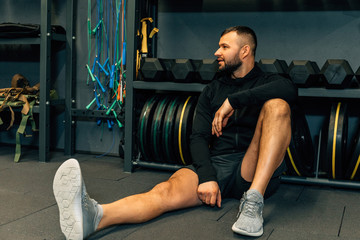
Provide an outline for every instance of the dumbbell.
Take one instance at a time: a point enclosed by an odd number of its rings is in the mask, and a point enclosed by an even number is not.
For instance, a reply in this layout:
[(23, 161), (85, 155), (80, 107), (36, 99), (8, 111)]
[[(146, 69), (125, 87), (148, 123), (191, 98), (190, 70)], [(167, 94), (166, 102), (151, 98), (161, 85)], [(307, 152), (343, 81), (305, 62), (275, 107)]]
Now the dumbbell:
[(172, 78), (174, 82), (195, 82), (195, 70), (193, 65), (190, 59), (175, 59), (174, 63), (170, 70), (171, 78)]
[(287, 61), (276, 59), (260, 59), (258, 65), (262, 70), (263, 71), (267, 73), (277, 73), (284, 76), (287, 76), (287, 72), (288, 66), (286, 62)]
[(347, 60), (341, 59), (328, 59), (323, 66), (321, 70), (321, 74), (322, 74), (325, 80), (326, 87), (329, 88), (345, 88), (349, 87), (351, 83), (354, 76), (354, 73)]
[(141, 64), (140, 73), (141, 71), (142, 80), (147, 81), (169, 81), (169, 78), (173, 78), (169, 75), (169, 70), (173, 67), (174, 63), (174, 59), (168, 59), (148, 58), (143, 58)]
[(200, 60), (186, 59), (176, 59), (170, 71), (171, 73), (171, 78), (176, 82), (198, 82), (207, 83), (214, 79), (218, 69), (218, 63), (216, 59), (204, 59)]
[(142, 80), (147, 81), (163, 81), (186, 82), (198, 82), (207, 83), (213, 80), (218, 70), (218, 64), (216, 59), (204, 59), (200, 60), (184, 59), (169, 59), (147, 58), (143, 58), (140, 69)]
[(194, 66), (196, 71), (196, 77), (200, 82), (204, 83), (208, 83), (214, 79), (218, 71), (219, 66), (217, 60), (215, 59), (203, 59), (201, 60), (192, 60)]
[(289, 76), (295, 84), (299, 86), (300, 87), (304, 87), (321, 86), (323, 81), (320, 76), (320, 70), (316, 62), (311, 61), (307, 60), (293, 60), (289, 66), (288, 71)]

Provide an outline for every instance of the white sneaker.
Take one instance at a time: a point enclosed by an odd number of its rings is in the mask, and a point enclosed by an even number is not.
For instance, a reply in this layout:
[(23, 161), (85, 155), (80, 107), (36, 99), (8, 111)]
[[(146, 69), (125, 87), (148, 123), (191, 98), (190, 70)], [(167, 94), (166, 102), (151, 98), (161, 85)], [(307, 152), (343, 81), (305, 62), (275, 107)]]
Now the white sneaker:
[(89, 197), (86, 191), (86, 188), (82, 178), (80, 167), (78, 161), (74, 159), (69, 159), (60, 166), (55, 175), (53, 183), (53, 190), (56, 201), (58, 205), (60, 218), (60, 223), (61, 229), (66, 238), (66, 239), (77, 240), (83, 239), (96, 231), (98, 225), (102, 217), (103, 213), (102, 207), (94, 200)]
[(247, 191), (243, 196), (240, 201), (239, 212), (237, 217), (238, 217), (237, 221), (233, 224), (232, 229), (235, 233), (242, 234), (242, 235), (258, 237), (263, 234), (263, 219), (262, 214), (264, 203), (263, 196), (256, 190), (252, 189)]

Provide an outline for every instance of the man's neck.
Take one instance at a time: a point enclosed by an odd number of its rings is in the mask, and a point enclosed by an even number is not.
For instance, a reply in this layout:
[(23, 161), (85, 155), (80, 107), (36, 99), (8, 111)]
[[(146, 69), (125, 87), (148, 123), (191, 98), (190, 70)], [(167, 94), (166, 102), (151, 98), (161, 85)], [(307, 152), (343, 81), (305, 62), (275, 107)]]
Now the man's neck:
[(247, 64), (243, 63), (236, 71), (234, 71), (232, 75), (231, 75), (233, 79), (239, 78), (243, 78), (244, 77), (254, 68), (255, 64), (255, 62), (252, 62)]

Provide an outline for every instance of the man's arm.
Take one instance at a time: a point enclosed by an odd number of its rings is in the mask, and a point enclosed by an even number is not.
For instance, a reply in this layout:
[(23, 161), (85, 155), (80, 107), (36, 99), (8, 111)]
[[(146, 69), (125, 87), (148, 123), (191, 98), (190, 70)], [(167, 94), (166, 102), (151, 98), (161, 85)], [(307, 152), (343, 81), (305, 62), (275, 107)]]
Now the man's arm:
[(213, 206), (221, 206), (221, 195), (216, 176), (216, 172), (212, 165), (210, 161), (210, 155), (209, 144), (211, 136), (211, 127), (212, 117), (209, 94), (209, 88), (206, 88), (200, 96), (198, 102), (196, 109), (196, 113), (195, 118), (193, 124), (192, 134), (190, 138), (190, 149), (194, 167), (195, 167), (199, 178), (198, 197), (204, 203)]
[(232, 106), (230, 104), (228, 98), (227, 98), (222, 105), (215, 114), (215, 116), (212, 123), (212, 135), (216, 135), (218, 138), (221, 134), (222, 136), (222, 128), (226, 126), (229, 118), (231, 117), (234, 112), (234, 110)]
[[(234, 110), (240, 108), (244, 106), (248, 106), (262, 104), (268, 100), (276, 98), (280, 98), (290, 103), (294, 103), (297, 99), (298, 94), (297, 89), (290, 79), (280, 77), (280, 78), (257, 87), (247, 90), (242, 91), (232, 94), (226, 99), (222, 105), (215, 114), (215, 116), (212, 122), (212, 134), (218, 137), (222, 134), (222, 128), (225, 127), (230, 116), (233, 114)], [(274, 77), (278, 77), (275, 74)]]
[(290, 104), (295, 102), (297, 99), (297, 89), (291, 80), (277, 75), (268, 76), (270, 81), (260, 86), (252, 88), (248, 90), (242, 91), (237, 92), (228, 96), (229, 103), (235, 110), (244, 106), (259, 105), (264, 103), (268, 100), (276, 98), (280, 98), (284, 100)]

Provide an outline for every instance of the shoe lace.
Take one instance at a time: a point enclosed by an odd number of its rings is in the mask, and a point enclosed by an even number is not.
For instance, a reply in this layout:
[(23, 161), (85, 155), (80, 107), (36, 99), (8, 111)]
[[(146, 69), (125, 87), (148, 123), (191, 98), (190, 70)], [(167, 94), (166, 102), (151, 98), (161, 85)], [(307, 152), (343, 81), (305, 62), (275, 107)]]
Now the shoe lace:
[(252, 218), (256, 217), (256, 212), (257, 212), (259, 208), (259, 204), (255, 202), (246, 201), (246, 203), (244, 205), (244, 215)]

